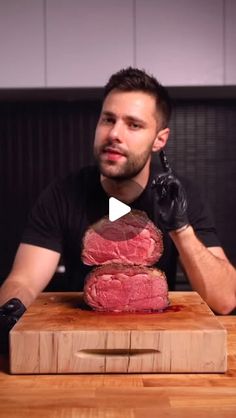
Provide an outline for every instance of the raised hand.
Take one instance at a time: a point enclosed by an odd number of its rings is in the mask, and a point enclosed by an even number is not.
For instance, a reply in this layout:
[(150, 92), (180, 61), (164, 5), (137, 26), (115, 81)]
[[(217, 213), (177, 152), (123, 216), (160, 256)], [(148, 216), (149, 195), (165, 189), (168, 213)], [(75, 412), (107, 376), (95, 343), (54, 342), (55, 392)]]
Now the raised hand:
[(164, 172), (160, 174), (154, 179), (152, 183), (152, 187), (155, 193), (159, 209), (160, 216), (160, 220), (161, 224), (166, 231), (175, 231), (185, 229), (189, 224), (187, 214), (187, 200), (185, 191), (180, 181), (175, 177), (169, 164), (166, 155), (163, 150), (160, 153), (160, 158), (162, 166)]

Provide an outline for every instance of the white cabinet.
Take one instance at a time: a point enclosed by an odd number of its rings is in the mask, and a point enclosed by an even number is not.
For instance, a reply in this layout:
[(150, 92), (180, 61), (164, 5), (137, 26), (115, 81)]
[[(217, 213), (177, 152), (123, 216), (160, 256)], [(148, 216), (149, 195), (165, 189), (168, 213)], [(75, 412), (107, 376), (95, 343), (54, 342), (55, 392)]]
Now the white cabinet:
[(236, 85), (236, 0), (226, 0), (225, 5), (225, 84), (230, 85)]
[(0, 88), (57, 87), (100, 87), (104, 85), (111, 74), (123, 67), (134, 65), (153, 73), (165, 86), (193, 86), (236, 85), (236, 0), (85, 0), (0, 0)]
[(0, 68), (0, 88), (25, 87), (34, 87), (43, 86), (45, 82), (44, 49), (44, 0), (0, 0), (0, 57), (1, 61)]
[(47, 86), (52, 87), (62, 86), (69, 87), (77, 86), (84, 87), (92, 87), (103, 86), (111, 74), (121, 68), (133, 64), (133, 0), (47, 0)]
[(136, 53), (136, 63), (138, 67), (143, 67), (154, 74), (164, 85), (174, 86), (215, 85), (223, 85), (223, 79), (223, 0), (136, 0), (136, 44), (137, 48)]

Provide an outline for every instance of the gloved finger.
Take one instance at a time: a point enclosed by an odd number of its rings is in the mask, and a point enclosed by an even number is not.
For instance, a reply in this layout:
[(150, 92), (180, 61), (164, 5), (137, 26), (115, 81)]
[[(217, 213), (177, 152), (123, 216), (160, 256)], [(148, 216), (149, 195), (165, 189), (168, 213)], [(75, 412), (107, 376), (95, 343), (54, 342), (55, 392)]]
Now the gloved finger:
[(170, 174), (165, 173), (161, 173), (163, 174), (160, 174), (154, 179), (152, 183), (152, 187), (155, 188), (156, 196), (157, 194), (158, 199), (162, 199), (166, 197), (168, 190), (168, 185), (170, 181), (170, 179), (168, 179), (169, 175)]
[(152, 187), (158, 186), (162, 186), (168, 182), (170, 181), (169, 176), (171, 176), (170, 174), (166, 173), (162, 173), (158, 175), (157, 176), (153, 181), (152, 183)]
[(25, 311), (26, 309), (22, 302), (17, 298), (13, 298), (9, 300), (6, 303), (0, 307), (0, 313), (10, 314), (13, 313), (17, 316), (21, 316)]
[(16, 324), (17, 320), (17, 318), (13, 316), (8, 316), (4, 315), (0, 317), (0, 330), (10, 331), (11, 328)]
[(178, 198), (179, 194), (179, 182), (174, 179), (173, 181), (169, 182), (166, 186), (166, 188), (167, 192), (171, 199), (175, 199)]
[(162, 166), (163, 169), (165, 173), (171, 173), (172, 171), (172, 170), (168, 161), (167, 158), (166, 154), (164, 150), (161, 150), (159, 154), (160, 159)]
[(156, 186), (167, 187), (173, 183), (177, 182), (176, 181), (172, 174), (166, 173), (162, 173), (157, 176), (153, 182), (153, 184), (151, 185), (158, 187)]

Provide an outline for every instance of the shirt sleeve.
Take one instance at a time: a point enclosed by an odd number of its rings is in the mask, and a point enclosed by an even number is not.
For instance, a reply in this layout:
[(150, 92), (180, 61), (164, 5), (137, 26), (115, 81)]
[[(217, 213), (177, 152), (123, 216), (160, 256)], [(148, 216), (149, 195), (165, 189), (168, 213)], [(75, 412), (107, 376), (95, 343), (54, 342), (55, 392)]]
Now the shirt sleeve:
[(64, 216), (63, 214), (65, 207), (59, 183), (54, 182), (43, 191), (30, 213), (26, 227), (23, 233), (21, 242), (53, 250), (60, 253), (62, 252), (63, 238), (63, 222)]
[(188, 182), (184, 185), (186, 190), (188, 203), (188, 217), (191, 224), (196, 234), (199, 239), (206, 247), (210, 247), (221, 246), (220, 240), (219, 240), (211, 211), (209, 205), (203, 197), (202, 193), (197, 185)]

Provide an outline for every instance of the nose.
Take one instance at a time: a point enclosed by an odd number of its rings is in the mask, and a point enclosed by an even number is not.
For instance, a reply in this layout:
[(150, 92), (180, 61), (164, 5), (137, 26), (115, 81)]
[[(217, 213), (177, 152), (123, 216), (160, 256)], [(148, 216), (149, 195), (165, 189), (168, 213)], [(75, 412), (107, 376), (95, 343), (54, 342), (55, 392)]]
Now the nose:
[(123, 126), (121, 121), (116, 121), (111, 128), (110, 133), (109, 131), (109, 136), (111, 140), (119, 142), (122, 142), (123, 130)]

